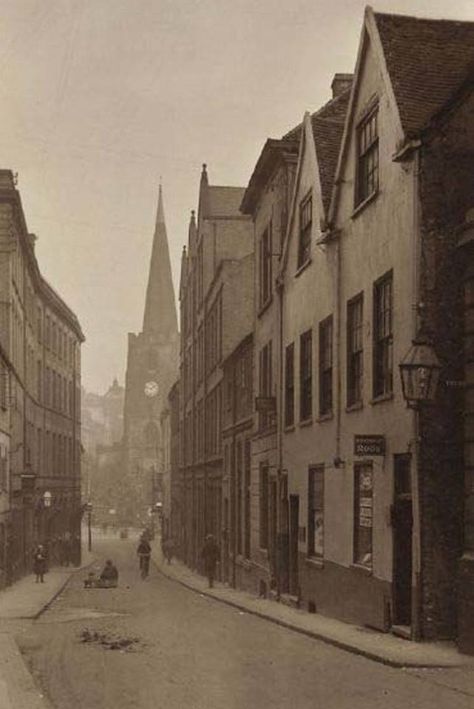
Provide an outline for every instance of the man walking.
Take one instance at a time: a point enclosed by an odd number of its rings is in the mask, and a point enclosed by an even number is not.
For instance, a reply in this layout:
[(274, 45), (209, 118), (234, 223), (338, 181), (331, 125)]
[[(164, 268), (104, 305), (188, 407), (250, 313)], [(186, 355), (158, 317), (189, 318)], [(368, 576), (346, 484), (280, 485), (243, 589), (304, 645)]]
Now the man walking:
[(149, 568), (151, 552), (151, 547), (148, 541), (145, 537), (143, 534), (137, 549), (137, 553), (139, 557), (139, 566), (141, 573), (142, 580), (148, 576), (149, 572)]
[(209, 588), (213, 587), (216, 569), (216, 565), (220, 558), (220, 551), (213, 535), (208, 533), (201, 553), (201, 556), (204, 562), (205, 569), (207, 578), (208, 578)]

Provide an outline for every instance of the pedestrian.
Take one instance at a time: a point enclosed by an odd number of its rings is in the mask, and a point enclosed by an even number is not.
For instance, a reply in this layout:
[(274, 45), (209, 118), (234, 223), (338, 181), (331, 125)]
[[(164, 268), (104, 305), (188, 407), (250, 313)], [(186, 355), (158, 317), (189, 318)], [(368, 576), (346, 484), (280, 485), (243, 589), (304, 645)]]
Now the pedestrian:
[(46, 556), (45, 551), (43, 545), (39, 544), (36, 548), (33, 557), (33, 569), (36, 576), (36, 583), (40, 582), (44, 584), (44, 574), (46, 571)]
[(162, 552), (167, 561), (168, 564), (171, 564), (172, 559), (174, 551), (174, 543), (173, 538), (169, 537), (162, 540)]
[(149, 572), (149, 568), (151, 552), (151, 547), (145, 535), (142, 535), (137, 549), (137, 553), (139, 557), (139, 566), (141, 573), (142, 580), (148, 576)]
[(100, 577), (101, 586), (105, 588), (116, 588), (118, 584), (118, 571), (116, 567), (110, 559), (106, 561), (104, 568), (101, 573), (99, 579)]
[(212, 588), (214, 584), (216, 566), (220, 558), (220, 550), (212, 534), (207, 534), (204, 545), (201, 552), (201, 556), (204, 562), (205, 569), (207, 578), (208, 578), (209, 587)]
[(63, 562), (65, 566), (69, 566), (71, 562), (71, 553), (72, 549), (71, 548), (72, 544), (71, 533), (67, 530), (63, 538), (63, 547), (62, 551), (63, 557)]

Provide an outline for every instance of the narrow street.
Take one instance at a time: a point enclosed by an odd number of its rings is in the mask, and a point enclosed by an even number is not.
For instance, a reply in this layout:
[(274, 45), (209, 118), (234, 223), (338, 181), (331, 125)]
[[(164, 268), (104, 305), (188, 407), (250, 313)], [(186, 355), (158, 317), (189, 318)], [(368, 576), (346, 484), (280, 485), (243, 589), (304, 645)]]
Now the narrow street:
[[(120, 570), (119, 588), (114, 590), (83, 590), (84, 571), (75, 575), (65, 590), (38, 620), (18, 630), (17, 640), (37, 681), (55, 709), (233, 709), (324, 708), (353, 709), (383, 707), (387, 709), (442, 707), (465, 709), (472, 707), (472, 695), (449, 688), (445, 671), (415, 672), (393, 669), (313, 640), (188, 590), (164, 577), (153, 566), (149, 580), (139, 579), (133, 541), (107, 540), (96, 544), (100, 565), (108, 556), (115, 560)], [(82, 642), (85, 630), (91, 642)], [(127, 639), (137, 640), (124, 649)], [(110, 649), (115, 642), (122, 649)]]

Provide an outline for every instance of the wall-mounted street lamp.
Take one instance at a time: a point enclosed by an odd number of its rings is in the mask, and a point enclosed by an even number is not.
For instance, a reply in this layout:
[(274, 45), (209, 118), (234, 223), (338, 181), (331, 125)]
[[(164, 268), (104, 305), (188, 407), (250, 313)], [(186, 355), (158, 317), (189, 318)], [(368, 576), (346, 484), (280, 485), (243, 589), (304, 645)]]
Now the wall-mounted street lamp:
[(43, 495), (43, 504), (45, 508), (50, 508), (52, 503), (52, 495), (50, 491), (45, 491)]
[(426, 337), (420, 336), (413, 341), (411, 346), (399, 365), (403, 395), (408, 407), (417, 408), (419, 404), (433, 402), (435, 398), (441, 369), (441, 365), (432, 345)]

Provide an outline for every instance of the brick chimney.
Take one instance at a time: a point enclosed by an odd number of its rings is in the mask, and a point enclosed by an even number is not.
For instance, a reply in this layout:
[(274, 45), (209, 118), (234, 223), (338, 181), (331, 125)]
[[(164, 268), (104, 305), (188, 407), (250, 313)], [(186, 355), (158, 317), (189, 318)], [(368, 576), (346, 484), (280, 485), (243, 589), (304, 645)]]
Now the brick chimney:
[(336, 73), (333, 79), (331, 86), (333, 98), (335, 98), (342, 94), (345, 90), (351, 87), (353, 79), (353, 74), (340, 73)]

